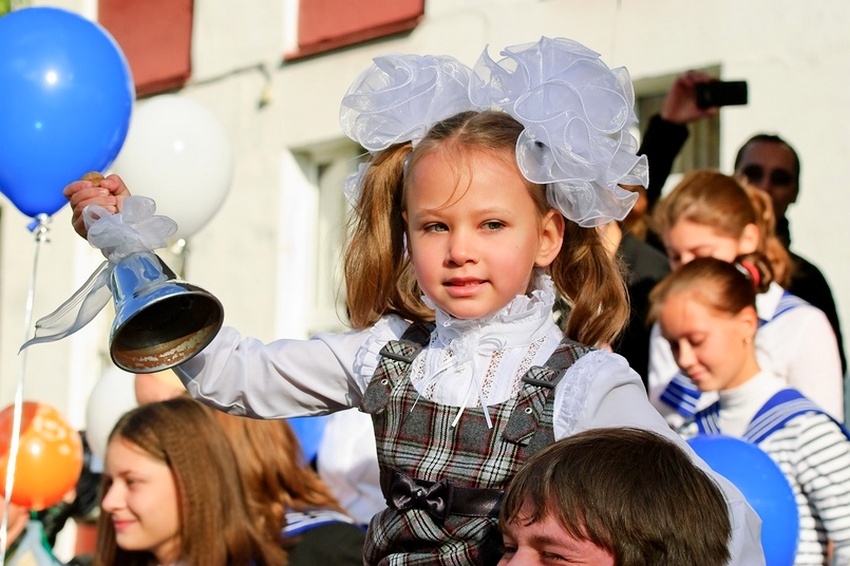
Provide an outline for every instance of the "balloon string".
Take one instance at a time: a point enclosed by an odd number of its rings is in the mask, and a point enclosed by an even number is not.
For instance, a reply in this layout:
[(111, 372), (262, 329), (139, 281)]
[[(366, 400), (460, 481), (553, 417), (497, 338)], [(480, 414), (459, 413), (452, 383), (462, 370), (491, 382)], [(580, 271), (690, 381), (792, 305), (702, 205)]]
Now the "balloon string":
[[(4, 511), (0, 527), (0, 566), (5, 564), (8, 539), (8, 521), (17, 457), (20, 445), (20, 434), (22, 415), (24, 380), (25, 382), (27, 352), (25, 349), (20, 355), (20, 370), (14, 400), (13, 425), (10, 448), (5, 480), (4, 501)], [(35, 241), (34, 256), (25, 310), (24, 333), (26, 341), (30, 337), (38, 261), (41, 244), (47, 240), (49, 217), (45, 214), (39, 214), (36, 219), (36, 224), (33, 230)]]
[(180, 278), (186, 280), (188, 276), (186, 275), (188, 259), (190, 254), (189, 243), (187, 239), (184, 238), (180, 238), (170, 247), (170, 251), (175, 254), (179, 261), (180, 262), (179, 267), (176, 272)]

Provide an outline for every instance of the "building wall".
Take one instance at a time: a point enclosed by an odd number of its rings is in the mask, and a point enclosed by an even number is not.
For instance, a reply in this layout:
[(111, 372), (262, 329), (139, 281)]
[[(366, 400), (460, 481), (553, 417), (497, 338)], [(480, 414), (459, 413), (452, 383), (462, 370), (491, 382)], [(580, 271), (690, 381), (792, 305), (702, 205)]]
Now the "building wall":
[[(803, 2), (792, 0), (711, 0), (432, 0), (425, 3), (425, 17), (411, 32), (284, 64), (281, 57), (292, 42), (294, 0), (252, 0), (236, 4), (219, 0), (195, 0), (192, 77), (180, 93), (205, 105), (224, 123), (235, 149), (235, 171), (231, 191), (217, 215), (191, 239), (186, 278), (216, 294), (225, 305), (226, 322), (265, 341), (280, 336), (305, 336), (314, 326), (308, 304), (316, 255), (330, 253), (315, 244), (316, 212), (321, 196), (303, 160), (345, 145), (338, 123), (339, 101), (351, 82), (382, 51), (452, 54), (471, 65), (487, 43), (493, 56), (501, 46), (537, 40), (540, 35), (571, 37), (600, 52), (610, 66), (626, 65), (635, 81), (718, 64), (723, 78), (749, 80), (750, 105), (722, 110), (721, 167), (728, 172), (738, 145), (756, 131), (775, 131), (795, 144), (803, 161), (800, 199), (790, 212), (795, 250), (820, 265), (833, 287), (846, 335), (850, 335), (850, 267), (845, 247), (850, 231), (845, 216), (850, 199), (843, 185), (850, 174), (847, 143), (850, 124), (844, 117), (849, 104), (850, 14), (842, 0)], [(27, 219), (3, 201), (0, 258), (0, 404), (11, 403), (23, 366), (26, 371), (25, 396), (55, 404), (82, 428), (86, 396), (106, 366), (110, 309), (77, 335), (59, 343), (34, 346), (24, 361), (16, 352), (24, 337), (25, 308), (35, 245), (26, 227)], [(54, 215), (48, 243), (42, 244), (34, 305), (34, 319), (50, 311), (75, 290), (99, 262), (98, 255), (72, 232), (67, 208)], [(36, 1), (37, 5), (57, 5), (89, 15), (97, 13), (95, 0)], [(167, 250), (162, 253), (167, 262), (178, 261)]]

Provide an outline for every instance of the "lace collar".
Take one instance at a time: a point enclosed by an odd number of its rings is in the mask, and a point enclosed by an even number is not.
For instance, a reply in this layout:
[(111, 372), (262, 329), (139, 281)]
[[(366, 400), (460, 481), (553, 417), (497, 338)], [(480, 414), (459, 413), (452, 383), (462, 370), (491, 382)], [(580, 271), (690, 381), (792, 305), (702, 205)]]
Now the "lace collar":
[[(452, 393), (445, 392), (439, 396), (450, 395), (449, 403), (458, 406), (458, 412), (452, 424), (456, 425), (467, 406), (477, 405), (483, 408), (488, 427), (492, 426), (488, 410), (488, 392), (494, 384), (486, 384), (485, 369), (495, 352), (511, 349), (518, 350), (527, 348), (534, 342), (556, 335), (560, 338), (561, 332), (553, 318), (555, 291), (551, 278), (541, 270), (535, 270), (531, 293), (524, 295), (519, 295), (493, 315), (478, 319), (459, 319), (438, 308), (425, 297), (426, 304), (435, 310), (435, 333), (430, 346), (423, 357), (417, 358), (413, 366), (419, 365), (421, 371), (413, 371), (422, 377), (421, 381), (413, 376), (414, 385), (421, 394), (441, 382), (451, 384), (448, 388)], [(513, 367), (509, 381), (516, 377)], [(504, 387), (504, 375), (498, 379)], [(477, 398), (477, 403), (470, 405), (472, 398)], [(458, 376), (467, 376), (459, 381), (455, 381)]]
[(537, 269), (533, 282), (533, 288), (529, 295), (519, 295), (499, 311), (488, 317), (477, 319), (459, 319), (436, 307), (427, 297), (422, 297), (426, 304), (435, 310), (436, 318), (435, 322), (437, 341), (446, 346), (459, 345), (459, 343), (475, 343), (478, 353), (494, 351), (500, 349), (525, 346), (558, 328), (553, 319), (553, 310), (555, 299), (555, 291), (551, 276)]

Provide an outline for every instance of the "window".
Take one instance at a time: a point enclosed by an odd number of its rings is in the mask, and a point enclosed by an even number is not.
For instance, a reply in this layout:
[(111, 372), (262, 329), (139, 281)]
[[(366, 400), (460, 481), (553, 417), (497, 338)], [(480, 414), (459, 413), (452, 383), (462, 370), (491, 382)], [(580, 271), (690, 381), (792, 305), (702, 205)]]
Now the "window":
[(350, 209), (343, 192), (344, 182), (348, 175), (356, 171), (360, 161), (365, 155), (364, 150), (355, 143), (343, 141), (338, 143), (299, 152), (297, 159), (305, 178), (313, 187), (315, 198), (313, 238), (315, 245), (308, 269), (312, 283), (305, 288), (309, 296), (305, 313), (305, 323), (307, 335), (323, 331), (340, 331), (345, 329), (348, 320), (345, 305), (342, 255), (347, 216)]
[[(674, 163), (673, 168), (664, 189), (664, 193), (680, 179), (683, 173), (699, 168), (720, 168), (720, 117), (716, 116), (694, 122), (689, 125), (690, 135)], [(679, 74), (679, 73), (635, 81), (636, 111), (642, 133), (645, 129), (651, 116), (659, 112), (665, 95)], [(701, 70), (713, 76), (720, 76), (720, 67), (712, 67)]]
[(142, 2), (135, 0), (98, 0), (98, 21), (115, 39), (127, 58), (135, 84), (137, 97), (167, 91), (184, 85), (191, 75), (191, 48), (193, 13), (193, 0), (146, 0)]
[(376, 38), (411, 30), (418, 24), (424, 12), (424, 0), (298, 0), (297, 47), (285, 55), (285, 59), (290, 60), (312, 55)]

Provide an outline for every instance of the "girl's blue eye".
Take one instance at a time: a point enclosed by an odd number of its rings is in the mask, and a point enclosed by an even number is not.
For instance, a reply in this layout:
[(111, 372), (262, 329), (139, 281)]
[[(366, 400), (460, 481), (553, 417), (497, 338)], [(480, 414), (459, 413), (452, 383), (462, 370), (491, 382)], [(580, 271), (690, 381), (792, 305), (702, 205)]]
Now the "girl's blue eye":
[(429, 232), (442, 232), (447, 230), (446, 226), (442, 224), (431, 224), (424, 227), (424, 231)]
[(504, 223), (503, 223), (499, 221), (491, 221), (484, 223), (484, 227), (490, 230), (497, 230), (503, 227), (504, 227)]

